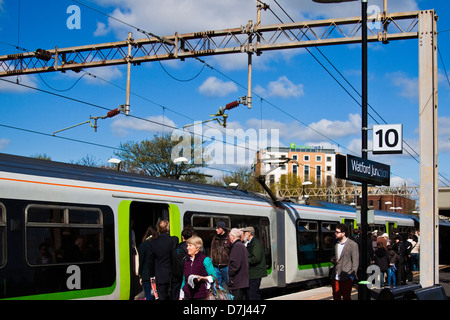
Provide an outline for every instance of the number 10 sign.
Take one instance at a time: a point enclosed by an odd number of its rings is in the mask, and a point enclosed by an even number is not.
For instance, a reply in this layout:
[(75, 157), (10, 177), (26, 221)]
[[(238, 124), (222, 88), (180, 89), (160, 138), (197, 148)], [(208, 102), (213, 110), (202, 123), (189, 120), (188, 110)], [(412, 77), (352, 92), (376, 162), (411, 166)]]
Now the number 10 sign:
[(390, 124), (386, 125), (373, 125), (373, 154), (401, 154), (403, 150), (402, 124)]

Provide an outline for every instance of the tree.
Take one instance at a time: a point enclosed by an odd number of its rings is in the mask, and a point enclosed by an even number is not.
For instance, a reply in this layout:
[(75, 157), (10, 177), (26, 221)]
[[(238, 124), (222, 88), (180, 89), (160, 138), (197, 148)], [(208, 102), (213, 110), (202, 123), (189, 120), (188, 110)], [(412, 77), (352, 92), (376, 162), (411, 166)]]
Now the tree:
[(252, 170), (248, 168), (241, 167), (236, 171), (230, 174), (223, 176), (221, 180), (215, 182), (214, 184), (219, 185), (224, 184), (228, 186), (231, 183), (238, 183), (238, 189), (249, 191), (261, 192), (262, 188), (256, 180)]
[[(174, 163), (173, 155), (173, 151), (179, 143), (178, 141), (172, 141), (172, 137), (170, 134), (156, 135), (156, 133), (151, 141), (147, 139), (140, 142), (128, 142), (120, 144), (120, 151), (113, 153), (122, 160), (121, 166), (121, 170), (140, 174), (178, 179), (182, 177), (192, 175), (197, 176), (202, 174), (197, 170), (193, 170), (196, 168), (205, 167), (207, 159), (203, 159), (185, 163)], [(204, 151), (201, 144), (195, 144), (192, 138), (190, 138), (191, 154), (197, 154), (193, 148), (202, 148), (200, 154)]]

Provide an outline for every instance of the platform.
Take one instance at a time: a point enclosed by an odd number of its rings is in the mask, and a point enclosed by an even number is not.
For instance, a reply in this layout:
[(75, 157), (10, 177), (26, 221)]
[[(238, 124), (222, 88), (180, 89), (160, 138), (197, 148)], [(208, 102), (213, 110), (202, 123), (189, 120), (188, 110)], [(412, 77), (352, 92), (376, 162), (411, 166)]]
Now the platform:
[[(332, 290), (330, 285), (326, 286), (315, 288), (307, 290), (303, 290), (298, 292), (276, 297), (271, 298), (266, 300), (333, 300), (332, 295)], [(450, 298), (450, 268), (449, 264), (444, 266), (440, 266), (439, 280), (440, 280), (439, 284), (443, 287), (449, 300)], [(379, 293), (382, 289), (372, 289), (370, 293), (371, 293), (371, 299), (376, 300)], [(354, 286), (351, 296), (352, 300), (358, 300), (358, 290)], [(420, 283), (420, 273), (414, 274), (412, 283)]]

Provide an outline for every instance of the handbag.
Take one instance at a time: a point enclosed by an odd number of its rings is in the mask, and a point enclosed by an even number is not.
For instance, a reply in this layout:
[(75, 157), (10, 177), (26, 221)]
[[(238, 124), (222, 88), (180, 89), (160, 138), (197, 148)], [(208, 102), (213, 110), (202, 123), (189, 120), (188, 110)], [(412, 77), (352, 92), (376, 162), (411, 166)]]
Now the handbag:
[(234, 297), (229, 292), (219, 285), (217, 280), (214, 276), (214, 281), (211, 285), (208, 291), (207, 295), (206, 300), (233, 300)]

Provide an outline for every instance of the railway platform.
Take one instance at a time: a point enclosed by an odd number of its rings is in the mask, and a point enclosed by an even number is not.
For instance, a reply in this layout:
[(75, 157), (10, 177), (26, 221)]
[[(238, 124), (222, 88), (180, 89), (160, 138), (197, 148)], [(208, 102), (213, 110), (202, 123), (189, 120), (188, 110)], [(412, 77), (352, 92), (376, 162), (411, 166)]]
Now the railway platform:
[[(271, 298), (267, 300), (317, 300), (333, 300), (332, 295), (332, 291), (331, 286), (328, 285), (307, 290), (303, 290), (298, 292), (276, 297)], [(450, 265), (440, 265), (439, 281), (439, 285), (441, 285), (444, 290), (447, 297), (450, 301)], [(375, 288), (370, 290), (371, 300), (380, 300), (380, 293), (382, 289), (377, 289)], [(420, 272), (413, 275), (413, 282), (407, 282), (407, 285), (416, 284), (420, 283)], [(352, 300), (358, 300), (358, 292), (356, 287), (354, 287), (351, 296)], [(396, 288), (400, 288), (400, 286)]]

